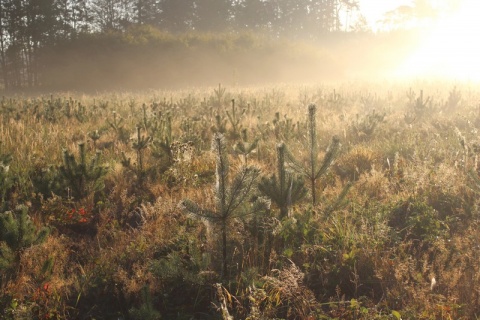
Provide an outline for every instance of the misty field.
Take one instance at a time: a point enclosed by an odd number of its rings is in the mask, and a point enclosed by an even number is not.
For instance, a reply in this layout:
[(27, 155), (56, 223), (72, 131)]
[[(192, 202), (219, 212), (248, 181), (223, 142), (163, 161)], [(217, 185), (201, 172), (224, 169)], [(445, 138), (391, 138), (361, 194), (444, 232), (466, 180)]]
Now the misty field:
[(241, 87), (222, 85), (173, 91), (118, 92), (90, 95), (66, 93), (32, 96), (4, 96), (0, 101), (0, 319), (474, 319), (480, 316), (480, 197), (480, 135), (480, 90), (475, 84), (419, 81), (380, 83), (351, 82), (332, 85)]

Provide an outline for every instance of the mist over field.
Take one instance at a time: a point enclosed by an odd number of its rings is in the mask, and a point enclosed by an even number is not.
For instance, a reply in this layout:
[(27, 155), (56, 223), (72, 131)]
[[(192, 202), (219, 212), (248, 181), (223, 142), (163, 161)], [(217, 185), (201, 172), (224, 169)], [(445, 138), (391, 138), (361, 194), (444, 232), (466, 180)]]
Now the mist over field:
[(228, 85), (260, 85), (264, 84), (329, 82), (356, 79), (378, 80), (389, 75), (396, 66), (396, 61), (401, 61), (415, 43), (409, 34), (392, 34), (388, 36), (360, 35), (341, 35), (314, 42), (273, 39), (251, 33), (229, 34), (188, 34), (175, 36), (147, 28), (138, 30), (134, 30), (116, 38), (114, 36), (96, 39), (85, 44), (80, 41), (63, 44), (53, 50), (44, 53), (45, 68), (42, 75), (45, 88), (65, 90), (72, 89), (100, 90), (105, 89), (136, 89), (179, 88), (183, 86), (206, 86), (222, 83)]
[(419, 28), (410, 26), (428, 19), (440, 9), (431, 4), (414, 3), (385, 13), (384, 22), (368, 22), (363, 14), (370, 11), (363, 11), (363, 2), (348, 0), (333, 0), (316, 2), (302, 1), (231, 1), (223, 0), (174, 2), (170, 0), (154, 1), (124, 1), (106, 0), (61, 2), (52, 0), (41, 3), (7, 0), (0, 7), (0, 88), (16, 91), (29, 90), (130, 90), (164, 88), (178, 88), (184, 86), (206, 86), (222, 83), (230, 85), (256, 85), (278, 83), (304, 83), (358, 79), (372, 80), (393, 77), (404, 62), (409, 59), (426, 39)]

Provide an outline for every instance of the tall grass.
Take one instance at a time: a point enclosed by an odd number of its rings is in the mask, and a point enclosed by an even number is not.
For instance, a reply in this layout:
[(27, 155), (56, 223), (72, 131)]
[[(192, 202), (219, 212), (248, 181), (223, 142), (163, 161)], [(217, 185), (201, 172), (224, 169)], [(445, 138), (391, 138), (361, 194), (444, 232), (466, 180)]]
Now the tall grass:
[[(380, 319), (391, 318), (434, 319), (471, 319), (479, 316), (478, 237), (479, 145), (480, 113), (475, 102), (480, 94), (468, 85), (417, 82), (405, 84), (373, 84), (357, 83), (295, 87), (231, 88), (226, 84), (205, 89), (93, 95), (60, 94), (51, 96), (3, 98), (0, 102), (0, 172), (2, 199), (0, 218), (6, 235), (18, 233), (18, 221), (27, 221), (31, 239), (48, 229), (41, 241), (7, 241), (0, 236), (0, 267), (0, 319), (44, 318), (57, 319), (88, 318), (189, 318), (208, 319), (225, 317), (275, 319)], [(291, 159), (304, 159), (311, 188), (317, 198), (301, 197), (306, 191)], [(64, 179), (68, 165), (71, 173), (79, 172), (94, 159), (102, 173)], [(423, 89), (422, 106), (428, 100), (428, 112), (411, 121), (405, 114), (414, 114)], [(159, 156), (158, 141), (163, 143), (169, 160)], [(228, 140), (219, 132), (217, 118), (225, 120), (222, 125)], [(335, 158), (330, 155), (331, 136), (335, 138)], [(232, 98), (241, 117), (233, 119)], [(306, 102), (317, 105), (309, 118)], [(328, 158), (328, 171), (316, 161)], [(78, 180), (81, 186), (76, 195), (71, 184)], [(283, 152), (286, 144), (291, 155), (290, 161)], [(12, 219), (12, 212), (18, 212), (19, 220)], [(63, 149), (70, 160), (63, 161)]]

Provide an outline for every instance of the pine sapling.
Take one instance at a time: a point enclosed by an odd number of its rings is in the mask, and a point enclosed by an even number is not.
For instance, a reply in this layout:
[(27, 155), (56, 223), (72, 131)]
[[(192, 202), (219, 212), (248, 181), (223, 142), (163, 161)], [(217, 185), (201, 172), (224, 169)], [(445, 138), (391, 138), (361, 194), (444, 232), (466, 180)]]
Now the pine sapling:
[(352, 124), (352, 129), (354, 134), (358, 137), (371, 137), (373, 134), (376, 128), (380, 123), (384, 121), (385, 113), (383, 114), (377, 113), (374, 108), (370, 113), (366, 115), (361, 119), (357, 113), (356, 120)]
[(119, 117), (116, 112), (117, 111), (113, 111), (113, 120), (111, 123), (108, 119), (106, 120), (109, 125), (115, 132), (118, 140), (124, 143), (127, 143), (129, 136), (128, 131), (124, 128), (123, 118)]
[(146, 175), (146, 171), (144, 165), (144, 151), (148, 146), (152, 139), (151, 137), (142, 136), (141, 131), (141, 127), (137, 125), (137, 139), (133, 142), (132, 147), (135, 150), (137, 158), (136, 165), (132, 165), (131, 159), (126, 157), (126, 155), (122, 152), (122, 165), (127, 168), (128, 168), (134, 172), (137, 178), (137, 182), (139, 186), (142, 186), (145, 180)]
[(87, 163), (87, 159), (85, 147), (85, 143), (79, 143), (79, 161), (76, 160), (74, 155), (67, 150), (64, 150), (63, 155), (63, 164), (59, 169), (60, 176), (66, 185), (71, 191), (73, 196), (76, 200), (80, 200), (86, 197), (91, 191), (96, 192), (100, 191), (104, 188), (103, 179), (107, 172), (107, 167), (101, 164), (101, 153), (97, 151), (95, 156), (91, 159), (90, 163)]
[(454, 87), (449, 93), (448, 99), (445, 106), (446, 106), (446, 108), (451, 110), (456, 108), (460, 103), (462, 100), (462, 95), (460, 89), (459, 91), (455, 85)]
[(269, 177), (262, 177), (258, 187), (260, 192), (261, 192), (271, 199), (280, 209), (280, 218), (282, 219), (288, 216), (289, 208), (295, 203), (305, 196), (307, 191), (304, 186), (304, 182), (302, 178), (287, 172), (285, 165), (286, 146), (283, 142), (277, 145), (277, 174)]
[[(287, 117), (287, 115), (284, 115), (284, 119), (281, 119), (280, 114), (281, 113), (277, 112), (276, 111), (274, 120), (273, 121), (272, 120), (275, 137), (277, 141), (283, 140), (287, 141), (291, 139), (295, 134), (295, 131), (296, 125), (293, 121), (293, 119)], [(298, 129), (298, 125), (297, 123), (297, 127)]]
[(28, 214), (28, 207), (24, 206), (19, 206), (14, 210), (0, 213), (0, 273), (8, 272), (17, 269), (20, 259), (21, 254), (25, 249), (34, 245), (42, 243), (46, 239), (50, 232), (49, 228), (37, 228)]
[(236, 107), (235, 103), (235, 99), (231, 99), (232, 105), (232, 109), (230, 113), (228, 110), (226, 111), (227, 117), (231, 125), (232, 129), (230, 135), (231, 139), (237, 139), (240, 135), (241, 124), (240, 124), (242, 116), (245, 114), (246, 110), (244, 109), (239, 113)]
[(222, 134), (218, 133), (214, 135), (212, 142), (212, 150), (216, 156), (216, 168), (215, 172), (216, 178), (216, 182), (214, 191), (215, 195), (215, 210), (204, 209), (192, 201), (187, 199), (180, 202), (179, 206), (188, 213), (198, 217), (206, 219), (219, 227), (221, 232), (222, 254), (222, 264), (221, 273), (224, 278), (228, 269), (227, 256), (227, 234), (230, 221), (237, 216), (242, 216), (252, 212), (250, 207), (250, 212), (246, 209), (247, 201), (256, 189), (256, 183), (260, 173), (258, 168), (252, 167), (242, 167), (240, 171), (236, 174), (231, 183), (229, 183), (229, 164), (225, 139)]
[(150, 135), (151, 139), (150, 147), (152, 156), (153, 156), (161, 161), (160, 167), (160, 171), (163, 172), (169, 168), (173, 163), (173, 155), (172, 144), (173, 140), (172, 133), (172, 117), (169, 111), (164, 113), (160, 112), (155, 118), (154, 122), (155, 122), (154, 126), (155, 130), (152, 130)]
[(160, 113), (159, 116), (161, 120), (160, 121), (160, 133), (159, 138), (164, 144), (169, 145), (173, 142), (172, 131), (172, 117), (171, 113), (168, 111), (164, 114)]
[(310, 104), (308, 108), (308, 138), (309, 160), (308, 166), (306, 167), (299, 163), (287, 149), (287, 157), (291, 165), (293, 170), (307, 177), (310, 183), (312, 195), (312, 203), (316, 205), (316, 183), (319, 178), (326, 174), (326, 173), (336, 157), (340, 148), (340, 140), (334, 136), (329, 147), (324, 157), (323, 162), (319, 168), (318, 165), (317, 137), (316, 122), (316, 107), (314, 104)]
[[(142, 126), (150, 137), (161, 140), (162, 141), (166, 140), (171, 141), (171, 119), (170, 112), (165, 113), (165, 118), (163, 112), (154, 112), (150, 117), (147, 112), (147, 108), (146, 104), (142, 104), (143, 115)], [(150, 107), (155, 110), (156, 104), (154, 104)]]
[(243, 157), (244, 161), (244, 164), (247, 165), (247, 160), (249, 155), (256, 149), (258, 145), (259, 137), (256, 138), (251, 142), (248, 141), (247, 133), (247, 129), (245, 128), (243, 129), (242, 130), (242, 140), (236, 143), (234, 147), (234, 150)]
[(420, 94), (419, 95), (415, 100), (413, 105), (413, 109), (415, 114), (420, 117), (427, 116), (425, 115), (430, 114), (431, 104), (431, 97), (424, 98), (423, 90), (420, 90)]
[(218, 107), (222, 106), (225, 93), (226, 93), (226, 88), (221, 86), (221, 84), (219, 84), (218, 87), (218, 89), (214, 89), (214, 105)]
[(220, 133), (223, 134), (227, 132), (227, 128), (226, 127), (227, 123), (227, 119), (219, 114), (216, 114), (215, 117), (215, 125), (211, 127), (212, 132), (216, 133)]
[(88, 137), (92, 140), (93, 144), (93, 149), (96, 150), (97, 148), (97, 142), (100, 138), (101, 136), (98, 130), (96, 130), (88, 133)]

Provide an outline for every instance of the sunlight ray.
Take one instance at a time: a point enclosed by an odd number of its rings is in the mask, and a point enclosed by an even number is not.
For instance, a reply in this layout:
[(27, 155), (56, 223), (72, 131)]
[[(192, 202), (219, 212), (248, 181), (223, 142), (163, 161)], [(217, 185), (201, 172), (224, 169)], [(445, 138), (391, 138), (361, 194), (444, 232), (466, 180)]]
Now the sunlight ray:
[(397, 76), (404, 77), (418, 76), (448, 78), (452, 78), (460, 80), (480, 80), (480, 42), (477, 40), (480, 33), (480, 21), (477, 16), (480, 8), (480, 2), (471, 0), (464, 2), (460, 9), (450, 17), (439, 20), (425, 38), (426, 39), (415, 52), (408, 57), (396, 72)]

